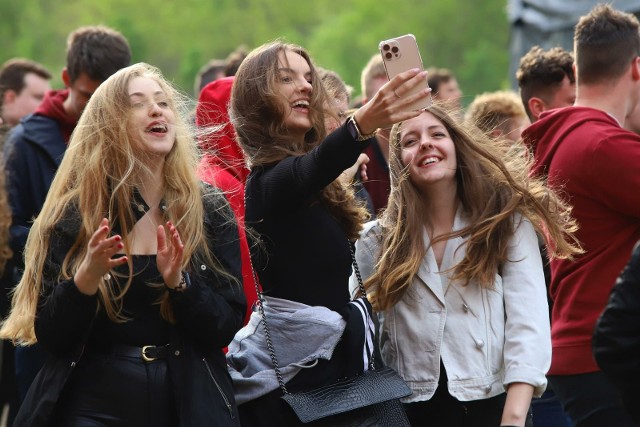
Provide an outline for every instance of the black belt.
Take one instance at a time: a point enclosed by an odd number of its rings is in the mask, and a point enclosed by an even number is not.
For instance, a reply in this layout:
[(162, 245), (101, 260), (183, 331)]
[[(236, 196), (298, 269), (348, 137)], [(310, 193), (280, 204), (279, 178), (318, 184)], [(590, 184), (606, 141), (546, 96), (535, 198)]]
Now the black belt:
[(148, 345), (140, 347), (125, 345), (121, 344), (117, 344), (104, 349), (94, 349), (101, 353), (105, 353), (123, 357), (140, 358), (146, 362), (151, 362), (160, 359), (168, 359), (171, 351), (170, 345), (168, 344), (162, 346)]

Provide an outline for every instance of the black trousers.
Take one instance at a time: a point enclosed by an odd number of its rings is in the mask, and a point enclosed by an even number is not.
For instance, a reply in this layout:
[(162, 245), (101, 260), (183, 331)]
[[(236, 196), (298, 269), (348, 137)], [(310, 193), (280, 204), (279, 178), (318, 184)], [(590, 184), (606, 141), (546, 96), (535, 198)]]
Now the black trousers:
[(624, 408), (620, 395), (617, 390), (607, 379), (601, 371), (583, 374), (573, 375), (556, 375), (547, 377), (562, 404), (565, 411), (571, 418), (577, 427), (600, 427), (604, 426), (627, 427), (638, 426), (632, 420)]
[(440, 384), (432, 398), (427, 401), (405, 404), (405, 409), (412, 427), (496, 427), (500, 425), (501, 419), (506, 397), (505, 393), (491, 398), (466, 402), (460, 401), (450, 395), (445, 385)]
[(59, 427), (170, 427), (178, 425), (173, 391), (170, 382), (168, 368), (166, 360), (160, 359), (150, 362), (143, 361), (141, 357), (129, 357), (89, 352), (84, 355), (76, 368), (57, 405), (51, 425)]

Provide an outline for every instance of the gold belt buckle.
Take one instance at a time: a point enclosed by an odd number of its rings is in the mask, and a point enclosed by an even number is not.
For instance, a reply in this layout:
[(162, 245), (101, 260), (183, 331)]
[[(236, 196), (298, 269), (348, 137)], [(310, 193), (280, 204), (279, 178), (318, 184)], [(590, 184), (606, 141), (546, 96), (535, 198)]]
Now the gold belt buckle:
[(152, 345), (147, 345), (142, 347), (141, 355), (143, 360), (146, 362), (151, 362), (157, 360), (157, 358), (155, 357), (151, 357), (146, 354), (146, 351), (152, 348), (153, 348), (157, 347)]

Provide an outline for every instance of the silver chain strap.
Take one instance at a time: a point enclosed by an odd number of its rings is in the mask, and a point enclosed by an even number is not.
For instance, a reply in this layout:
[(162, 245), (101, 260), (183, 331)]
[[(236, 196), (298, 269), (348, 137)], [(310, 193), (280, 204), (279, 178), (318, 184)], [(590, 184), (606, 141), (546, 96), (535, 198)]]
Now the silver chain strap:
[[(289, 394), (282, 376), (275, 350), (272, 340), (269, 327), (267, 321), (267, 317), (264, 308), (264, 298), (263, 293), (259, 284), (258, 278), (252, 263), (250, 263), (255, 284), (256, 293), (258, 298), (257, 303), (258, 309), (262, 318), (261, 322), (263, 325), (265, 333), (265, 338), (272, 362), (277, 380), (281, 389), (284, 394)], [(361, 295), (366, 299), (366, 290), (356, 261), (355, 254), (352, 243), (349, 241), (349, 247), (351, 255), (353, 267), (357, 278)], [(372, 356), (369, 362), (369, 369), (374, 370), (374, 357)]]
[(279, 367), (269, 328), (267, 322), (267, 318), (264, 309), (264, 297), (252, 262), (250, 262), (255, 285), (256, 292), (258, 297), (257, 304), (262, 320), (261, 322), (263, 325), (265, 333), (265, 338), (276, 376), (280, 387), (284, 394), (288, 394), (289, 393), (287, 389)]

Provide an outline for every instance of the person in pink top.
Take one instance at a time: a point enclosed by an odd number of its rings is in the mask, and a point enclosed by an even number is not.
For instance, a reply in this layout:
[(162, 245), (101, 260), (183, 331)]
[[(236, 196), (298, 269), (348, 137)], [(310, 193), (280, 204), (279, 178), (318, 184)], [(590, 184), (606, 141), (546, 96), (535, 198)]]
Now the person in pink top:
[(625, 118), (633, 111), (640, 98), (640, 24), (633, 15), (615, 10), (610, 5), (598, 5), (577, 24), (575, 32), (574, 53), (576, 62), (577, 92), (575, 105), (542, 113), (537, 121), (523, 132), (523, 138), (533, 151), (535, 158), (533, 173), (547, 175), (549, 185), (562, 189), (573, 208), (573, 214), (581, 228), (576, 235), (586, 253), (573, 260), (552, 260), (550, 293), (554, 302), (552, 314), (552, 337), (553, 353), (549, 381), (576, 427), (609, 425), (619, 427), (634, 425), (623, 408), (618, 392), (600, 371), (592, 353), (592, 336), (596, 320), (605, 307), (608, 297), (617, 277), (629, 258), (633, 247), (640, 237), (640, 173), (640, 136), (622, 128)]

